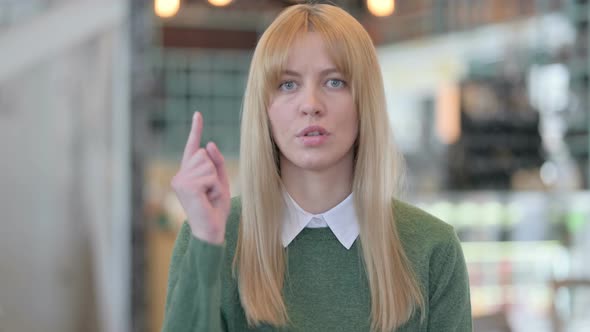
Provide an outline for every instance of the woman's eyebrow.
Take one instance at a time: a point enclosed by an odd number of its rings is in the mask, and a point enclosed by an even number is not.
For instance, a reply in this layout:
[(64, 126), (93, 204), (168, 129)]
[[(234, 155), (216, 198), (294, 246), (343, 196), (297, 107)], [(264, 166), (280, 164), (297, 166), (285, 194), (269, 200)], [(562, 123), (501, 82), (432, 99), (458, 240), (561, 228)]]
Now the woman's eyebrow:
[[(332, 68), (327, 68), (320, 71), (320, 76), (325, 76), (331, 74), (336, 73), (340, 74), (340, 71), (336, 68), (330, 67)], [(296, 71), (288, 69), (282, 72), (283, 75), (297, 77), (301, 77), (302, 75)]]

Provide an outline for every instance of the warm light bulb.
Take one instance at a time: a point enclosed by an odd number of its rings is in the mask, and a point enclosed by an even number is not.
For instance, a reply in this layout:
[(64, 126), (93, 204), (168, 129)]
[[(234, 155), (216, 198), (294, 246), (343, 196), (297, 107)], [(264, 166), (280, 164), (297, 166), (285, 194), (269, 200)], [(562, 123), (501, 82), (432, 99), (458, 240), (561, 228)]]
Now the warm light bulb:
[(160, 17), (166, 18), (171, 17), (177, 14), (178, 11), (180, 6), (180, 0), (155, 0), (154, 5), (154, 9), (156, 14)]
[(395, 9), (395, 0), (367, 0), (367, 7), (368, 9), (373, 15), (378, 16), (388, 16), (392, 14), (394, 14), (393, 13)]
[(215, 6), (221, 7), (226, 6), (232, 2), (232, 0), (208, 0), (210, 4), (214, 5)]

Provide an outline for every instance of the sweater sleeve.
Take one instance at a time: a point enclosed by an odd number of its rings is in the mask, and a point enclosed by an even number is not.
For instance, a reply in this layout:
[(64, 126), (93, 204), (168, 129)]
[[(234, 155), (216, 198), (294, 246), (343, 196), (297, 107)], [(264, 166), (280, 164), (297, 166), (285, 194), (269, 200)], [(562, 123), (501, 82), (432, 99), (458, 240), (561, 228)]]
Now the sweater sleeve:
[(166, 301), (164, 322), (162, 328), (162, 332), (211, 332), (226, 331), (221, 309), (221, 267), (225, 249), (224, 245), (214, 245), (193, 237), (189, 225), (184, 223), (177, 237), (171, 259)]
[(470, 300), (469, 281), (463, 252), (459, 240), (451, 228), (452, 233), (447, 243), (434, 252), (431, 259), (430, 279), (429, 320), (428, 325), (430, 331), (443, 331), (447, 332), (455, 331), (464, 332), (472, 331), (472, 321)]

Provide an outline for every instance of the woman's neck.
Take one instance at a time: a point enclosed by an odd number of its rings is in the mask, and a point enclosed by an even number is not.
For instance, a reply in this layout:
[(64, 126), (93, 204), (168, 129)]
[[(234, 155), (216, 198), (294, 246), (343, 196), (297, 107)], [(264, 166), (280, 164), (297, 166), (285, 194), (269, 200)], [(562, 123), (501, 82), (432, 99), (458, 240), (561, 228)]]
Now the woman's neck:
[(302, 209), (313, 214), (318, 214), (329, 210), (337, 205), (345, 199), (352, 191), (353, 167), (352, 159), (337, 163), (338, 164), (326, 170), (316, 171), (306, 170), (298, 167), (287, 161), (281, 161), (281, 177), (286, 190)]

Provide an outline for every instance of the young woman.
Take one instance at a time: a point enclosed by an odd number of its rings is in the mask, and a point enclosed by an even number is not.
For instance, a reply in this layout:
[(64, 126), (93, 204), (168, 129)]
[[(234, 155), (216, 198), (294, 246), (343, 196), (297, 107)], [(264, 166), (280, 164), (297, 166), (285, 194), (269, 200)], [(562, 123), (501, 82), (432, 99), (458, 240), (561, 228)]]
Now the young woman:
[(178, 236), (172, 257), (163, 331), (472, 331), (468, 279), (461, 247), (452, 227), (421, 211), (394, 198), (400, 171), (387, 115), (382, 79), (373, 44), (363, 27), (345, 11), (330, 5), (306, 4), (289, 7), (274, 21), (262, 36), (254, 53), (245, 95), (241, 129), (240, 176), (241, 196), (231, 199), (223, 157), (213, 142), (200, 148), (202, 117), (196, 112), (179, 172), (172, 181), (172, 185), (188, 217)]

